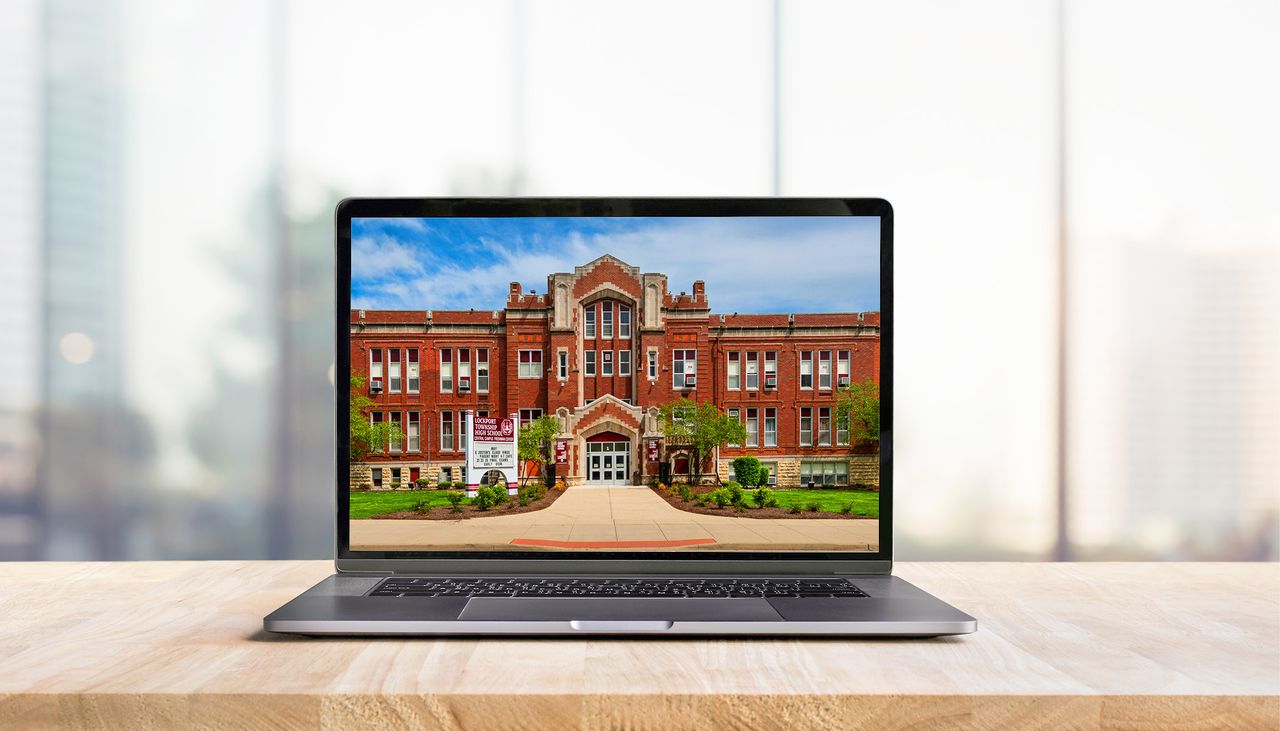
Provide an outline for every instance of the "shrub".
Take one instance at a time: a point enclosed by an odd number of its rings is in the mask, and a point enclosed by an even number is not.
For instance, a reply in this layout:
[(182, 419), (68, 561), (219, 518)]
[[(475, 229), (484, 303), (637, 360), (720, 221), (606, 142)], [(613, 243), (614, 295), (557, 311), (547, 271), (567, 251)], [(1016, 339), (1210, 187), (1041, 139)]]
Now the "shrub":
[(394, 480), (390, 482), (390, 487), (393, 489), (399, 489), (402, 484), (399, 480)]
[(735, 481), (728, 481), (722, 489), (726, 490), (729, 495), (731, 503), (738, 503), (744, 501), (744, 491), (741, 485)]
[(680, 485), (678, 491), (683, 502), (690, 502), (694, 497), (694, 492), (688, 485)]
[(753, 502), (759, 507), (766, 507), (768, 502), (773, 498), (773, 492), (770, 488), (764, 487), (759, 487), (753, 492), (752, 497)]
[(483, 486), (478, 489), (476, 497), (472, 499), (472, 504), (476, 506), (478, 510), (485, 511), (505, 501), (507, 497), (504, 490), (499, 490), (494, 486)]
[(779, 507), (779, 501), (775, 498), (771, 498), (766, 501), (763, 507), (770, 508), (775, 508)]
[(532, 502), (535, 502), (541, 499), (546, 495), (547, 489), (541, 482), (526, 485), (518, 490), (518, 498), (520, 506), (526, 506)]
[(562, 492), (567, 489), (567, 485), (564, 479), (558, 479), (555, 486), (555, 490)]
[(851, 513), (855, 505), (851, 502), (840, 508), (840, 513), (847, 515)]
[(460, 505), (464, 499), (464, 494), (460, 492), (452, 491), (446, 494), (446, 498), (451, 505), (451, 512), (461, 512), (461, 508)]
[(733, 504), (734, 510), (737, 512), (744, 512), (748, 509), (744, 502), (738, 502)]
[[(753, 486), (760, 484), (759, 477), (759, 473), (763, 468), (758, 458), (751, 456), (743, 456), (734, 459), (732, 465), (736, 481), (742, 485)], [(767, 470), (765, 470), (766, 474), (767, 480)]]
[(466, 489), (466, 484), (461, 481), (456, 481), (452, 483), (454, 489)]
[(447, 490), (451, 488), (453, 484), (448, 481), (443, 480), (437, 483), (437, 489), (442, 490)]
[(415, 482), (415, 486), (419, 489), (427, 489), (429, 486), (429, 481), (424, 477), (419, 477)]
[(433, 507), (426, 499), (420, 499), (414, 504), (413, 510), (418, 513), (423, 514), (429, 513)]
[(700, 507), (705, 507), (707, 503), (706, 497), (702, 495), (698, 495), (694, 500), (695, 504)]
[(808, 512), (818, 512), (821, 507), (820, 502), (814, 501), (807, 504), (805, 508)]
[(794, 505), (787, 509), (789, 514), (798, 514), (802, 512), (799, 506), (794, 506)]
[(723, 508), (734, 502), (729, 491), (725, 488), (718, 488), (707, 495), (708, 499), (715, 503), (718, 508)]

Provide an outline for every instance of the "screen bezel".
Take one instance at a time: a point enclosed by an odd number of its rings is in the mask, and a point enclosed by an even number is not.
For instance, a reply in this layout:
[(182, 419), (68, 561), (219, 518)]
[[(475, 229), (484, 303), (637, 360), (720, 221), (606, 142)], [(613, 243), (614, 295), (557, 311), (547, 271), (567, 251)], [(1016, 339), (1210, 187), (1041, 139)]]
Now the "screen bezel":
[(893, 208), (886, 200), (874, 198), (837, 199), (833, 198), (351, 198), (340, 201), (335, 210), (336, 307), (335, 374), (350, 373), (351, 227), (352, 218), (514, 217), (755, 217), (778, 216), (874, 216), (880, 218), (880, 291), (881, 303), (880, 392), (881, 410), (879, 550), (874, 552), (644, 551), (351, 551), (349, 544), (349, 395), (345, 378), (335, 377), (336, 565), (343, 572), (463, 571), (493, 573), (537, 572), (671, 573), (700, 572), (766, 573), (783, 570), (792, 573), (889, 573), (892, 559), (893, 291), (892, 243)]

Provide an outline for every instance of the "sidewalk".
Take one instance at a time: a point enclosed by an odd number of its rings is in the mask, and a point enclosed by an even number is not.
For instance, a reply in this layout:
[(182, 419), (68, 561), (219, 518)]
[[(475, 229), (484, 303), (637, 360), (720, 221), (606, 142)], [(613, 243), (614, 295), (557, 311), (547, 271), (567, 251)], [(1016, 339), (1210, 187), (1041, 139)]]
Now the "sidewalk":
[(500, 515), (500, 509), (492, 516), (455, 521), (425, 520), (350, 520), (350, 538), (352, 550), (475, 549), (541, 550), (719, 550), (806, 551), (877, 550), (879, 520), (853, 519), (757, 519), (738, 517), (705, 515), (683, 511), (670, 505), (646, 487), (618, 487), (572, 486), (547, 509), (515, 515)]

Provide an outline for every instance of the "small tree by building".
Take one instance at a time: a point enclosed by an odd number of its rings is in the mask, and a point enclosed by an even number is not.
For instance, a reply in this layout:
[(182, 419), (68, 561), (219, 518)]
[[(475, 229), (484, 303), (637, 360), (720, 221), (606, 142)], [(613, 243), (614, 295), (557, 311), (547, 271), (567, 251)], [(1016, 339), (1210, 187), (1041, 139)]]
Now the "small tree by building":
[(699, 404), (686, 398), (664, 404), (660, 409), (659, 428), (668, 443), (686, 448), (690, 453), (695, 483), (702, 475), (702, 466), (704, 458), (718, 448), (728, 444), (746, 442), (746, 431), (741, 422), (721, 412), (714, 404), (707, 402)]
[(850, 444), (878, 442), (880, 438), (880, 412), (879, 385), (871, 378), (842, 389), (838, 392), (834, 415), (838, 430), (849, 430), (851, 435)]
[(520, 428), (518, 435), (518, 455), (521, 465), (522, 479), (530, 476), (525, 468), (530, 462), (538, 464), (540, 474), (549, 460), (551, 446), (560, 429), (560, 422), (556, 417), (549, 415), (544, 415)]
[(365, 379), (354, 374), (350, 378), (350, 432), (349, 446), (351, 461), (363, 461), (370, 453), (385, 450), (390, 443), (400, 442), (405, 438), (401, 428), (393, 422), (385, 421), (374, 424), (370, 422), (369, 411), (374, 405), (373, 401), (364, 395)]

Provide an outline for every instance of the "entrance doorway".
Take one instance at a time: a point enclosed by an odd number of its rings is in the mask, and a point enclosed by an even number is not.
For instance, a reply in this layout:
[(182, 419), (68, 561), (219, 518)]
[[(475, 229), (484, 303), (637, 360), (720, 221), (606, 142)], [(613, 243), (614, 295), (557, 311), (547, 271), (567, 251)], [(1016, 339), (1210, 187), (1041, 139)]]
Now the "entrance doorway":
[(622, 485), (629, 484), (630, 441), (589, 441), (587, 445), (587, 480), (588, 484)]

